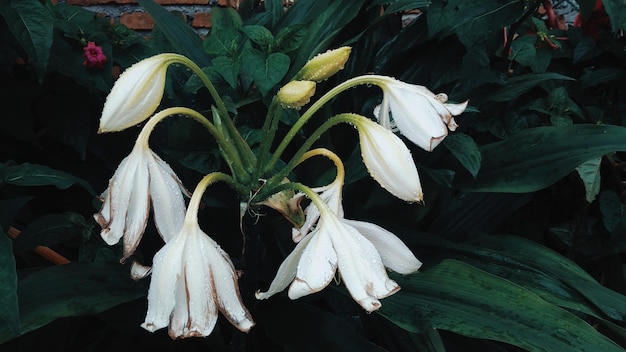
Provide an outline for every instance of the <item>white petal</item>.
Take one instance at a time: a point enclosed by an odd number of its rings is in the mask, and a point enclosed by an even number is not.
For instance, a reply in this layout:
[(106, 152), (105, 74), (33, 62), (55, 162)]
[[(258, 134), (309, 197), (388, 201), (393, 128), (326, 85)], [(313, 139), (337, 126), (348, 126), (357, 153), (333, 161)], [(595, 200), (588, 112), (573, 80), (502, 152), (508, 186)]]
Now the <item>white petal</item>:
[(356, 229), (363, 236), (372, 243), (380, 255), (383, 262), (384, 266), (391, 270), (401, 274), (409, 274), (418, 270), (422, 264), (402, 241), (391, 232), (377, 225), (367, 222), (344, 219), (345, 222)]
[(231, 260), (227, 253), (222, 250), (217, 244), (199, 229), (198, 230), (203, 234), (204, 240), (203, 250), (211, 261), (210, 272), (212, 284), (215, 290), (216, 302), (223, 315), (236, 327), (241, 331), (248, 332), (255, 324), (250, 314), (243, 304), (237, 282), (237, 275)]
[(181, 230), (186, 210), (182, 190), (182, 183), (168, 164), (150, 150), (152, 160), (149, 164), (150, 178), (150, 194), (154, 215), (155, 224), (160, 235), (166, 242), (178, 234)]
[(104, 105), (100, 124), (99, 133), (120, 131), (140, 123), (150, 116), (156, 109), (161, 101), (165, 85), (167, 67), (173, 54), (161, 54), (140, 61), (125, 70), (119, 77), (108, 96)]
[(388, 130), (368, 119), (362, 118), (357, 125), (360, 138), (361, 151), (364, 162), (371, 176), (384, 188), (397, 197), (406, 201), (413, 202), (423, 200), (423, 195), (421, 185), (418, 173), (414, 162), (411, 153), (401, 139)]
[(266, 299), (277, 293), (283, 291), (292, 282), (296, 275), (299, 261), (304, 250), (313, 236), (308, 235), (303, 238), (281, 264), (274, 279), (270, 285), (269, 289), (265, 292), (256, 291), (255, 296), (258, 299)]
[(140, 242), (146, 227), (149, 215), (150, 205), (149, 189), (148, 185), (150, 178), (147, 164), (149, 161), (147, 153), (141, 152), (141, 158), (137, 159), (135, 167), (135, 172), (132, 179), (125, 180), (130, 186), (127, 191), (131, 194), (128, 203), (128, 209), (126, 215), (126, 222), (124, 232), (124, 253), (121, 262), (124, 262), (129, 256), (133, 254)]
[(136, 260), (132, 262), (130, 271), (130, 275), (133, 280), (137, 281), (142, 279), (148, 276), (152, 271), (152, 267), (150, 266), (143, 265), (137, 261)]
[[(338, 229), (321, 226), (309, 235), (311, 239), (303, 252), (298, 264), (297, 273), (294, 281), (290, 286), (288, 293), (289, 298), (296, 299), (306, 295), (320, 291), (328, 285), (333, 280), (337, 265), (337, 257), (332, 245), (331, 239), (328, 236), (334, 236)], [(332, 222), (327, 224), (333, 225)]]
[(183, 284), (180, 282), (182, 273), (182, 265), (181, 261), (184, 245), (184, 238), (177, 238), (165, 244), (155, 255), (153, 261), (153, 269), (148, 296), (148, 307), (145, 320), (141, 326), (147, 330), (152, 332), (162, 328), (168, 326), (172, 312), (176, 303), (177, 291), (179, 295)]
[[(337, 252), (338, 264), (338, 269), (345, 284), (352, 297), (366, 310), (371, 312), (380, 308), (380, 303), (378, 299), (386, 297), (398, 291), (400, 288), (397, 283), (389, 278), (382, 262), (382, 260), (375, 247), (354, 228), (345, 223), (341, 223), (342, 227), (342, 231), (332, 236), (333, 246)], [(341, 222), (340, 218), (331, 221)]]

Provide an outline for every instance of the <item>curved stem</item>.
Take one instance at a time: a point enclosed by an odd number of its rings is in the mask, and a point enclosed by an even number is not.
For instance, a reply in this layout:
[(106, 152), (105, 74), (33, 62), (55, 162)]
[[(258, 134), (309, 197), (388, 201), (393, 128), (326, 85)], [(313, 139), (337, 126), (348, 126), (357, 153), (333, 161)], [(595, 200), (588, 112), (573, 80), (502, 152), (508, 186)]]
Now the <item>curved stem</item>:
[(253, 179), (257, 180), (262, 176), (263, 172), (269, 170), (265, 167), (265, 163), (269, 155), (269, 151), (273, 142), (278, 126), (282, 109), (275, 96), (268, 109), (268, 112), (263, 127), (263, 133), (264, 133), (259, 150)]
[(236, 150), (239, 152), (240, 158), (248, 172), (251, 172), (255, 162), (256, 157), (235, 126), (222, 99), (214, 85), (198, 65), (186, 57), (182, 55), (178, 57), (178, 62), (187, 66), (199, 77), (215, 101), (221, 118), (234, 142)]
[(221, 181), (226, 182), (232, 185), (235, 185), (234, 179), (230, 176), (226, 174), (219, 172), (214, 172), (208, 174), (204, 176), (198, 184), (193, 192), (192, 196), (188, 205), (187, 211), (185, 215), (184, 223), (189, 224), (198, 224), (198, 212), (199, 206), (201, 202), (202, 197), (208, 186), (216, 182)]
[(298, 132), (319, 109), (338, 94), (346, 89), (365, 84), (372, 84), (380, 86), (382, 83), (381, 78), (385, 76), (371, 75), (363, 75), (348, 80), (336, 86), (313, 103), (291, 128), (276, 149), (265, 170), (271, 170), (282, 154), (290, 142), (291, 142)]
[(234, 176), (246, 173), (239, 158), (239, 154), (216, 127), (203, 115), (192, 109), (184, 107), (172, 107), (163, 110), (152, 116), (143, 127), (136, 141), (136, 146), (148, 147), (148, 143), (149, 137), (155, 126), (160, 122), (166, 118), (175, 115), (183, 115), (191, 118), (199, 122), (210, 132), (222, 149), (222, 155), (229, 166)]

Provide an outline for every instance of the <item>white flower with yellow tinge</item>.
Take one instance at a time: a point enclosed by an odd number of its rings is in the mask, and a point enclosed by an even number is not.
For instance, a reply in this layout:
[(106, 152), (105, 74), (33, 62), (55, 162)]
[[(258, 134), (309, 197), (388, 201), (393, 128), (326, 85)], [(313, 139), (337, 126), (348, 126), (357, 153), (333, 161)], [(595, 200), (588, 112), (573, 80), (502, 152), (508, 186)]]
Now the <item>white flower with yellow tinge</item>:
[(153, 114), (160, 103), (164, 92), (167, 67), (172, 63), (180, 60), (181, 56), (177, 54), (166, 53), (153, 56), (138, 62), (129, 67), (119, 76), (105, 102), (100, 120), (99, 133), (120, 131), (139, 124)]

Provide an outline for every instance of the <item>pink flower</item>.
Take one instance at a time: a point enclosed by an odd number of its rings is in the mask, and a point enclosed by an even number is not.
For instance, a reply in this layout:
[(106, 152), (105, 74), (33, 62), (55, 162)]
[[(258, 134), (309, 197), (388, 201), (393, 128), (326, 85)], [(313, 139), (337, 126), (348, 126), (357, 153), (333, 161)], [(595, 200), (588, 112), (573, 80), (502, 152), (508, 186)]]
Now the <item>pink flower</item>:
[(107, 60), (106, 55), (104, 54), (101, 46), (97, 46), (94, 42), (89, 41), (86, 47), (83, 48), (85, 59), (82, 66), (89, 67), (94, 67), (102, 69)]

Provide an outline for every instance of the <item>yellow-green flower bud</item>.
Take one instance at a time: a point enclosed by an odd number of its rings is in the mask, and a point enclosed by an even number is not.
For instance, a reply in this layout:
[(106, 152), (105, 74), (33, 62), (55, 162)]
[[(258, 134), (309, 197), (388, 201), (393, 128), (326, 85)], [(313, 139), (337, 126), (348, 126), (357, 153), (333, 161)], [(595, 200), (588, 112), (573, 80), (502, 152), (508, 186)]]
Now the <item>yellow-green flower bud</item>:
[(310, 101), (310, 99), (315, 93), (316, 83), (311, 81), (291, 81), (282, 87), (277, 94), (278, 101), (285, 107), (295, 109), (299, 109)]
[(295, 75), (294, 80), (309, 80), (318, 82), (326, 79), (332, 76), (342, 69), (350, 56), (351, 51), (351, 47), (347, 46), (331, 50), (317, 55), (307, 62), (303, 68)]

